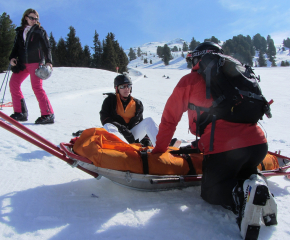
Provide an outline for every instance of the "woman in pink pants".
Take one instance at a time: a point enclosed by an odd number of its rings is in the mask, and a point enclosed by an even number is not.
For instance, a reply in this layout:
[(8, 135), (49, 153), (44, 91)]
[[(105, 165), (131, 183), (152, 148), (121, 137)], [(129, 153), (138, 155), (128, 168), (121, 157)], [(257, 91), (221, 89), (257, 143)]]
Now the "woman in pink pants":
[(41, 115), (35, 122), (35, 124), (43, 124), (54, 123), (54, 113), (51, 105), (42, 85), (43, 80), (35, 75), (35, 71), (39, 66), (41, 64), (46, 64), (52, 68), (52, 62), (51, 51), (48, 37), (46, 31), (40, 26), (39, 15), (35, 9), (27, 9), (24, 13), (21, 22), (21, 26), (16, 29), (16, 35), (13, 48), (9, 58), (13, 73), (9, 85), (13, 104), (14, 112), (10, 117), (18, 121), (27, 121), (28, 117), (28, 113), (23, 94), (20, 87), (23, 81), (30, 75), (32, 88), (39, 104)]

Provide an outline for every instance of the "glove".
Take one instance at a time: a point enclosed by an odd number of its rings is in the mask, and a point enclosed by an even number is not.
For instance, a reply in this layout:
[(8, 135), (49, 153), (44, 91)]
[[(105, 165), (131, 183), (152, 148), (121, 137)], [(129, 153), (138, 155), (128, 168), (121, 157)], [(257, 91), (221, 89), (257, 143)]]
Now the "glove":
[(129, 143), (134, 143), (135, 141), (135, 139), (131, 131), (124, 126), (122, 124), (118, 129), (119, 131), (125, 138), (128, 142)]
[(145, 136), (140, 142), (144, 148), (145, 147), (152, 146), (152, 143), (149, 137)]

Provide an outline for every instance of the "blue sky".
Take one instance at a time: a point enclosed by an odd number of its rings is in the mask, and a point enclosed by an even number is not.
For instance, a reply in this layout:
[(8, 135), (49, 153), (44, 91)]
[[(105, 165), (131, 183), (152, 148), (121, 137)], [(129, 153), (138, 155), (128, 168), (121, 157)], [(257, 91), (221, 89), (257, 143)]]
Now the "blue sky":
[(259, 33), (266, 38), (269, 34), (274, 40), (275, 44), (280, 44), (283, 40), (290, 36), (290, 0), (244, 0), (240, 1), (232, 0), (182, 0), (178, 1), (174, 0), (41, 0), (0, 0), (0, 13), (7, 12), (15, 25), (19, 25), (23, 12), (28, 8), (35, 8), (39, 13), (41, 23), (48, 33), (52, 32), (56, 42), (61, 37), (66, 38), (69, 31), (69, 26), (73, 26), (76, 30), (76, 34), (80, 39), (82, 46), (87, 45), (93, 47), (93, 37), (96, 29), (102, 41), (109, 32), (113, 32), (121, 46), (126, 50), (131, 47), (136, 47), (149, 42), (169, 41), (177, 38), (181, 38), (187, 41), (191, 41), (192, 37), (199, 41), (214, 36), (223, 41), (230, 39), (239, 34), (254, 36), (255, 34)]

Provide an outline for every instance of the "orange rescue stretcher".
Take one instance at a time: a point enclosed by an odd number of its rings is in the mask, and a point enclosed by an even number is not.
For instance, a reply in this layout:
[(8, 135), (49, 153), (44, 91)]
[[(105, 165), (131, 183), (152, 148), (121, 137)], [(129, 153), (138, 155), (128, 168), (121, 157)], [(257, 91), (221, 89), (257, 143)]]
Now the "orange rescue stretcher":
[[(80, 137), (72, 139), (70, 143), (60, 143), (59, 147), (50, 142), (0, 111), (0, 126), (57, 157), (69, 164), (70, 166), (75, 167), (99, 179), (103, 176), (118, 184), (138, 190), (153, 191), (167, 190), (177, 188), (183, 188), (191, 186), (197, 186), (201, 184), (202, 172), (202, 163), (203, 155), (199, 153), (187, 154), (171, 154), (170, 151), (179, 149), (171, 147), (164, 154), (151, 154), (151, 147), (144, 148), (139, 144), (127, 144), (114, 135), (101, 128), (93, 128), (85, 130)], [(269, 152), (261, 165), (257, 167), (265, 177), (280, 176), (284, 175), (290, 180), (290, 158), (277, 153)]]

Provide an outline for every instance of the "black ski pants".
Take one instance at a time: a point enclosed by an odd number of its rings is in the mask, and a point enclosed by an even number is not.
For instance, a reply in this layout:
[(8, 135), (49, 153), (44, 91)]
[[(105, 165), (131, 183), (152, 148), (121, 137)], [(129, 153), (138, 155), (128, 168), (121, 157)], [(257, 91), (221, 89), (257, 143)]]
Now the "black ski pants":
[(203, 173), (201, 187), (201, 197), (210, 204), (220, 205), (230, 210), (235, 208), (234, 201), (232, 195), (232, 190), (238, 183), (241, 184), (253, 174), (258, 174), (257, 166), (262, 162), (266, 155), (268, 150), (268, 143), (256, 145), (215, 154), (205, 155), (204, 158), (202, 167)]

